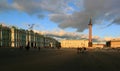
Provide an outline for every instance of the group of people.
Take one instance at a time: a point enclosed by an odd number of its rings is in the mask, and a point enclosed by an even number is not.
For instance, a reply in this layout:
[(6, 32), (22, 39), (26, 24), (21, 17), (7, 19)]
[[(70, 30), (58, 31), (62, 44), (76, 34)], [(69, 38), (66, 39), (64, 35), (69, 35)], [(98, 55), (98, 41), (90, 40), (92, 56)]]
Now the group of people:
[(78, 47), (77, 49), (77, 53), (82, 53), (86, 52), (86, 47)]
[[(30, 49), (30, 46), (27, 45), (25, 48), (27, 51)], [(38, 48), (39, 52), (41, 48), (42, 47), (32, 47), (36, 49), (37, 48)], [(22, 46), (18, 47), (22, 50), (24, 47)]]

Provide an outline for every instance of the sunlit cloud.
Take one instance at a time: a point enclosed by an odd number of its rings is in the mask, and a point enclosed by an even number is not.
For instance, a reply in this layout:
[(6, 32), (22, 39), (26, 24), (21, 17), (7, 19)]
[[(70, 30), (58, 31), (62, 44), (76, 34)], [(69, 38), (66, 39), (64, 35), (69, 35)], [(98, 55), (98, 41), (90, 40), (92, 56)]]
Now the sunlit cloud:
[(105, 42), (106, 41), (115, 40), (120, 40), (120, 37), (115, 37), (117, 38), (113, 37), (104, 37)]
[[(35, 31), (45, 36), (52, 37), (58, 40), (67, 39), (72, 39), (76, 40), (87, 39), (88, 41), (89, 37), (88, 39), (88, 34), (84, 34), (77, 32), (67, 32), (61, 29), (54, 29), (56, 30), (48, 31)], [(93, 42), (100, 41), (105, 41), (105, 39), (101, 38), (98, 36), (94, 36), (92, 37), (93, 41)]]

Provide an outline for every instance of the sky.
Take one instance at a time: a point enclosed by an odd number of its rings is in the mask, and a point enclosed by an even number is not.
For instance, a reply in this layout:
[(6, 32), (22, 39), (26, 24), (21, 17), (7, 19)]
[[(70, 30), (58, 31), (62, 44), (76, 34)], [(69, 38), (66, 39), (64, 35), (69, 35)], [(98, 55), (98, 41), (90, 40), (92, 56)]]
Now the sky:
[(120, 0), (0, 0), (0, 23), (9, 26), (15, 26), (19, 28), (26, 29), (26, 30), (29, 29), (34, 23), (33, 30), (38, 31), (42, 34), (48, 36), (58, 39), (58, 40), (63, 39), (88, 39), (88, 26), (90, 18), (92, 18), (92, 23), (93, 28), (92, 29), (93, 41), (105, 41), (115, 39), (120, 39), (120, 32), (119, 34), (120, 26)]

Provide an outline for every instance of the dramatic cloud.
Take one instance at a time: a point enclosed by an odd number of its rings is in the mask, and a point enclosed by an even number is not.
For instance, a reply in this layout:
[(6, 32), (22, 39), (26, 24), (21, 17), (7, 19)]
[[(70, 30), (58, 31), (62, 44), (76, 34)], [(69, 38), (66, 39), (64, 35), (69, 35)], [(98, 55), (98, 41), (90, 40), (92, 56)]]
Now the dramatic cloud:
[[(44, 18), (44, 13), (42, 12), (48, 12), (50, 16), (49, 16), (52, 22), (53, 21), (57, 23), (58, 23), (60, 28), (66, 28), (70, 27), (78, 29), (76, 30), (78, 31), (83, 31), (89, 27), (87, 25), (89, 21), (90, 16), (91, 17), (93, 17), (93, 22), (97, 20), (102, 20), (100, 21), (104, 20), (109, 21), (112, 23), (114, 23), (119, 24), (120, 22), (120, 12), (119, 14), (120, 8), (119, 9), (120, 5), (120, 0), (28, 0), (30, 1), (26, 0), (0, 0), (0, 9), (1, 11), (6, 10), (8, 10), (13, 9), (18, 10), (31, 14), (39, 13), (41, 14), (37, 17)], [(97, 24), (96, 22), (92, 24)], [(78, 9), (76, 9), (77, 7)], [(77, 10), (79, 9), (79, 11)]]
[[(107, 17), (120, 16), (120, 12), (119, 14), (120, 8), (119, 9), (120, 5), (120, 0), (28, 0), (30, 1), (26, 0), (0, 0), (0, 8), (2, 12), (2, 10), (15, 9), (19, 10), (29, 13), (34, 13), (49, 12), (53, 14), (55, 13), (60, 14), (66, 14), (71, 11), (73, 12), (72, 16), (75, 20), (76, 19), (78, 18), (80, 20), (82, 17), (86, 19), (83, 20), (85, 21), (88, 19), (84, 17), (89, 16), (87, 17), (91, 16), (98, 19), (99, 17), (103, 16), (105, 17), (107, 13)], [(77, 10), (73, 9), (75, 8), (79, 8), (80, 10), (79, 12), (76, 12)], [(74, 16), (76, 16), (76, 13), (77, 13), (77, 16), (79, 13), (80, 15), (76, 18), (77, 17), (74, 18)], [(83, 22), (80, 21), (79, 23), (81, 24), (82, 23), (83, 25)], [(114, 19), (120, 18), (118, 17)], [(74, 23), (75, 24), (77, 21)], [(81, 15), (82, 14), (84, 15)]]
[(71, 15), (63, 14), (51, 14), (49, 15), (50, 19), (51, 20), (57, 23), (62, 23), (62, 22), (70, 19)]
[(75, 0), (28, 0), (30, 1), (26, 0), (13, 0), (13, 2), (12, 6), (16, 9), (26, 12), (30, 14), (39, 13), (43, 12), (56, 13), (63, 13), (73, 10), (73, 8), (68, 5), (69, 3), (70, 2)]
[(63, 30), (56, 30), (56, 29), (52, 31), (41, 31), (41, 34), (45, 34), (43, 35), (53, 37), (55, 38), (66, 39), (83, 39), (81, 38), (87, 39), (87, 35), (85, 35), (75, 32), (67, 32)]
[(104, 37), (104, 38), (100, 40), (105, 41), (116, 40), (120, 40), (120, 37), (114, 37), (116, 38), (112, 37)]
[(78, 29), (76, 30), (81, 32), (84, 31), (87, 27), (88, 29), (88, 25), (90, 16), (87, 15), (87, 14), (79, 12), (77, 12), (73, 14), (67, 18), (68, 19), (60, 23), (62, 24), (58, 25), (60, 26), (58, 27), (65, 28), (69, 27), (76, 28)]
[(45, 16), (46, 15), (40, 14), (39, 13), (38, 18), (43, 19)]
[[(43, 35), (47, 36), (52, 37), (58, 40), (65, 39), (75, 39), (73, 40), (80, 39), (88, 39), (88, 34), (84, 34), (77, 32), (67, 32), (61, 29), (54, 29), (56, 30), (48, 31), (41, 31), (40, 33)], [(94, 42), (97, 41), (106, 41), (98, 36), (93, 36), (93, 40)], [(38, 33), (40, 32), (38, 31), (37, 31)]]
[(12, 8), (14, 7), (10, 6), (10, 4), (6, 1), (8, 0), (0, 0), (0, 11), (5, 11), (14, 9)]
[(72, 12), (74, 13), (70, 15), (72, 16), (67, 17), (63, 17), (65, 16), (69, 16), (67, 14), (63, 16), (62, 17), (62, 18), (61, 17), (60, 15), (52, 16), (50, 17), (52, 21), (53, 21), (57, 22), (55, 21), (60, 18), (61, 19), (64, 19), (65, 20), (62, 20), (60, 24), (59, 23), (59, 27), (64, 28), (72, 27), (73, 28), (77, 28), (77, 31), (83, 31), (88, 28), (89, 18), (92, 17), (93, 19), (93, 25), (95, 24), (99, 24), (101, 23), (96, 21), (104, 21), (102, 20), (107, 21), (111, 23), (106, 25), (105, 23), (105, 26), (109, 26), (114, 23), (119, 24), (120, 22), (120, 7), (119, 9), (120, 5), (120, 0), (83, 0), (83, 5), (84, 9), (82, 11), (76, 12)]

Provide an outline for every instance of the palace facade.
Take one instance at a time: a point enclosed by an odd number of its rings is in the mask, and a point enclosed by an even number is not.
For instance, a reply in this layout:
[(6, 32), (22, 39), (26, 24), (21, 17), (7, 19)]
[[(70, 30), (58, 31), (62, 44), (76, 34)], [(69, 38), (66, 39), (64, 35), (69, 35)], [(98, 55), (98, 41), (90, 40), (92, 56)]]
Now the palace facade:
[(51, 48), (49, 47), (53, 48), (51, 47), (56, 48), (61, 45), (60, 44), (56, 39), (55, 41), (55, 39), (50, 37), (46, 37), (42, 35), (39, 33), (33, 32), (35, 31), (29, 30), (19, 29), (15, 27), (9, 27), (1, 25), (0, 26), (0, 47), (9, 47), (16, 48), (29, 46), (30, 47), (34, 47), (32, 48), (37, 47), (44, 47)]

